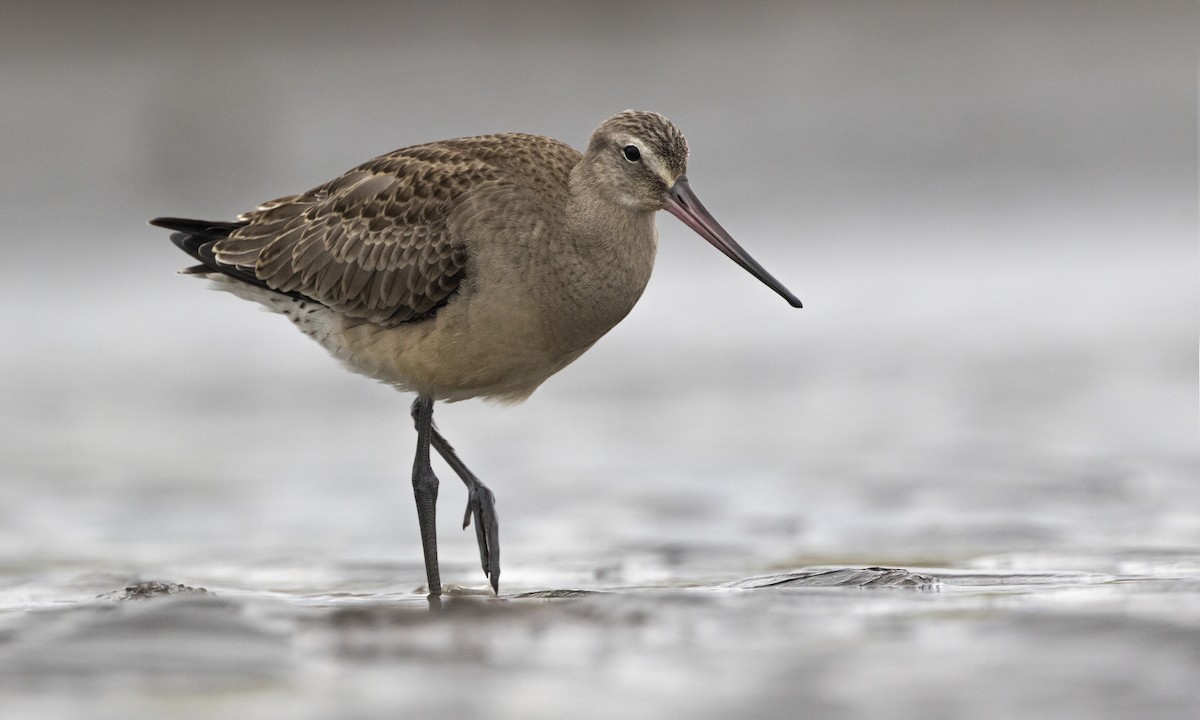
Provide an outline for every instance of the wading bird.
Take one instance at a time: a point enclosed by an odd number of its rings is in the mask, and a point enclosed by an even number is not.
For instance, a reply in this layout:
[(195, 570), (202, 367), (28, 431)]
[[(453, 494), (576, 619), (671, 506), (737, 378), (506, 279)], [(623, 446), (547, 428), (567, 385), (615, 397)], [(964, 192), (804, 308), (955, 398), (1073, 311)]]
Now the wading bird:
[(649, 281), (657, 246), (655, 212), (666, 209), (797, 308), (802, 303), (737, 244), (696, 198), (685, 175), (689, 148), (677, 127), (658, 113), (629, 110), (607, 119), (595, 130), (584, 153), (547, 137), (513, 133), (469, 137), (408, 147), (377, 157), (310, 191), (269, 201), (229, 222), (157, 217), (151, 224), (172, 230), (174, 243), (200, 263), (182, 272), (210, 279), (220, 288), (279, 312), (354, 371), (417, 395), (411, 410), (418, 438), (412, 478), (430, 596), (441, 595), (434, 513), (439, 483), (430, 465), (431, 445), (463, 481), (469, 493), (464, 528), (474, 520), (483, 571), (497, 593), (500, 573), (498, 524), (493, 493), (468, 469), (431, 420), (434, 402), (483, 398), (517, 403), (578, 357), (629, 313)]

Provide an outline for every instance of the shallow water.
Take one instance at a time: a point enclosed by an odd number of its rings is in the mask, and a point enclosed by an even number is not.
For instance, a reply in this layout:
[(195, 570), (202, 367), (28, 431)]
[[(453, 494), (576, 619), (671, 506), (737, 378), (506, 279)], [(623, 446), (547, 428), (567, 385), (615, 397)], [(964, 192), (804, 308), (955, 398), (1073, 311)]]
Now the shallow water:
[[(1047, 564), (1043, 555), (978, 558), (964, 569), (889, 572), (894, 583), (874, 586), (882, 571), (795, 573), (723, 584), (689, 583), (615, 587), (593, 581), (571, 583), (571, 592), (447, 596), (437, 611), (406, 589), (378, 587), (382, 574), (417, 576), (416, 568), (321, 568), (334, 593), (235, 588), (130, 601), (111, 598), (11, 606), (20, 584), (6, 591), (0, 678), (7, 716), (73, 714), (86, 702), (91, 718), (153, 713), (195, 718), (236, 712), (241, 717), (361, 717), (426, 713), (454, 717), (666, 716), (843, 717), (1189, 717), (1198, 697), (1194, 680), (1200, 665), (1200, 555), (1148, 552), (1126, 554), (1116, 563), (1085, 556), (1054, 558), (1054, 570), (1023, 569)], [(94, 578), (73, 588), (81, 594), (112, 586), (116, 578)]]

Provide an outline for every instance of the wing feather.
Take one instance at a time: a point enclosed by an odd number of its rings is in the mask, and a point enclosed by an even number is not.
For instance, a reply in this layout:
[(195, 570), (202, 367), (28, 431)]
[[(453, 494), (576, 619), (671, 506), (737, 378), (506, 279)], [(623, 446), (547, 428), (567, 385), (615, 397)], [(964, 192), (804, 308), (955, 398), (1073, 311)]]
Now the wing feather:
[(529, 135), (511, 134), (475, 137), (411, 147), (376, 158), (307, 193), (274, 199), (239, 217), (244, 223), (212, 246), (216, 262), (253, 275), (270, 288), (311, 298), (351, 317), (389, 326), (428, 316), (453, 296), (466, 276), (469, 261), (467, 239), (455, 234), (449, 218), (474, 188), (499, 183), (517, 185), (553, 203), (566, 201), (570, 169), (578, 162), (580, 153), (557, 141)]

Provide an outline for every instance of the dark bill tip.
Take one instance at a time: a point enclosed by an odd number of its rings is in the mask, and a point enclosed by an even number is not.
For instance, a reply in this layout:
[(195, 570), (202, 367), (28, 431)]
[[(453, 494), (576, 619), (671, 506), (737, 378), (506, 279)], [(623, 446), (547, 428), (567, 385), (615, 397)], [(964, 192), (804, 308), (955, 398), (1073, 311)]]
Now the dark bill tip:
[(793, 307), (802, 308), (801, 301), (751, 257), (721, 226), (706, 209), (691, 189), (686, 176), (681, 176), (667, 192), (665, 209), (674, 215), (723, 253), (781, 296)]

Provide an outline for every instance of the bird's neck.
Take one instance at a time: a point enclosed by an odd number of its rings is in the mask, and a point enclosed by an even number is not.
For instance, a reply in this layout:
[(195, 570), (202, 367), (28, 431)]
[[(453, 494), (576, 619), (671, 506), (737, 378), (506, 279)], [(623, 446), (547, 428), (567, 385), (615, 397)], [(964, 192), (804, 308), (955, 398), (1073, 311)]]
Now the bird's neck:
[(609, 264), (615, 263), (618, 267), (629, 264), (652, 266), (656, 249), (657, 237), (654, 222), (654, 212), (629, 207), (604, 183), (600, 181), (599, 174), (586, 157), (572, 170), (569, 181), (569, 197), (565, 211), (568, 237), (572, 238), (579, 251), (592, 254), (598, 259), (609, 258)]
[[(549, 259), (561, 281), (560, 290), (569, 297), (575, 318), (571, 325), (579, 343), (589, 345), (605, 333), (627, 315), (641, 295), (650, 277), (657, 248), (657, 236), (653, 212), (632, 211), (596, 193), (579, 192), (574, 187), (565, 212), (566, 224), (563, 247)], [(573, 174), (572, 185), (577, 181)]]

